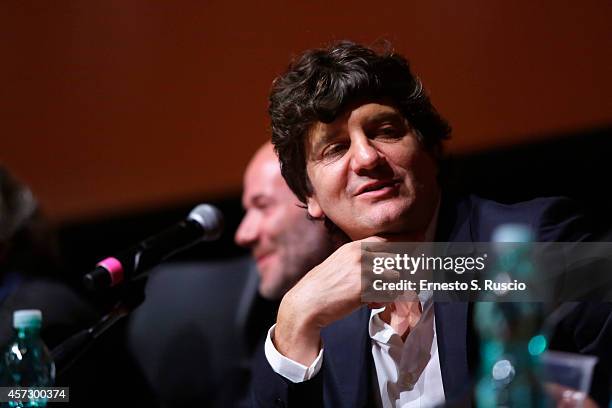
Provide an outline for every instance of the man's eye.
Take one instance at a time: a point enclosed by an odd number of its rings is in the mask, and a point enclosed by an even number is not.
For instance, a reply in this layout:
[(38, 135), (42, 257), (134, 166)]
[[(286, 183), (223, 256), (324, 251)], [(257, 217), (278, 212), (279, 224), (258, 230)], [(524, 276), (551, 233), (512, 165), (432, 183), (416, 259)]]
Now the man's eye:
[(323, 150), (322, 155), (324, 157), (331, 157), (336, 156), (341, 154), (347, 149), (347, 145), (344, 143), (335, 143), (328, 146)]
[(266, 202), (256, 202), (253, 207), (258, 210), (262, 212), (266, 212), (270, 207), (270, 204)]
[(394, 127), (388, 126), (389, 127), (384, 127), (379, 129), (378, 134), (381, 136), (385, 137), (396, 138), (400, 137), (400, 133), (398, 129)]

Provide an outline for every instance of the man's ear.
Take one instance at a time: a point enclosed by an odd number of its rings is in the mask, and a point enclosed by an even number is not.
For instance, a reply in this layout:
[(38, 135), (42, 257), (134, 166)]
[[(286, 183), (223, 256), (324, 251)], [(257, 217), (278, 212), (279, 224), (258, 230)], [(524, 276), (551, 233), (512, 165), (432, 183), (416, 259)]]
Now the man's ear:
[(323, 217), (324, 213), (315, 197), (312, 196), (307, 198), (307, 209), (308, 213), (312, 218), (319, 219)]

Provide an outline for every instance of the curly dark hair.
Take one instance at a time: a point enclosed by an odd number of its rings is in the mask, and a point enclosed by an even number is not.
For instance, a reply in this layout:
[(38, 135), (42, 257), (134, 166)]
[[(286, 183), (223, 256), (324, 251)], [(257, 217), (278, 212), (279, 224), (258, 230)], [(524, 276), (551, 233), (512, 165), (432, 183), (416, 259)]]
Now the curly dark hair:
[(306, 172), (306, 138), (311, 126), (317, 122), (332, 123), (350, 103), (361, 100), (391, 100), (405, 117), (427, 150), (437, 158), (441, 156), (441, 144), (450, 134), (450, 126), (435, 110), (418, 77), (412, 74), (407, 60), (387, 47), (381, 52), (352, 42), (342, 41), (323, 49), (308, 50), (291, 63), (287, 71), (274, 80), (269, 99), (269, 111), (272, 129), (272, 142), (279, 157), (282, 175), (293, 192), (304, 204), (313, 191)]

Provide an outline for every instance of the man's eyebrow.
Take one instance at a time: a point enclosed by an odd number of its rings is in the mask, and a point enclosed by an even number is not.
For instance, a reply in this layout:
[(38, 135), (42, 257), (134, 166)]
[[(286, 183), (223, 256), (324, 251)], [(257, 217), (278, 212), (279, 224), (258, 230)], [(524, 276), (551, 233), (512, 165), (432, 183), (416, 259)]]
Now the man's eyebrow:
[(260, 201), (262, 201), (264, 197), (261, 193), (259, 193), (253, 196), (250, 196), (243, 200), (242, 205), (243, 208), (246, 209), (250, 206), (255, 204)]
[[(317, 140), (311, 143), (312, 150), (310, 151), (313, 153), (317, 152), (332, 141), (336, 140), (342, 129), (328, 127), (324, 131), (322, 126), (318, 125), (311, 130), (311, 139), (314, 133), (319, 133)], [(395, 110), (390, 110), (388, 111), (378, 112), (374, 114), (369, 118), (367, 120), (365, 124), (367, 126), (376, 125), (383, 121), (403, 122), (406, 120), (402, 114)]]
[(339, 131), (338, 129), (328, 129), (327, 131), (321, 130), (321, 127), (314, 128), (320, 135), (316, 141), (312, 145), (312, 152), (316, 152), (329, 143), (337, 138)]
[(396, 121), (400, 120), (401, 121), (405, 120), (404, 116), (400, 113), (396, 111), (385, 111), (383, 112), (379, 112), (373, 115), (372, 117), (368, 118), (368, 122), (373, 123), (371, 122), (377, 123), (382, 122), (388, 120)]

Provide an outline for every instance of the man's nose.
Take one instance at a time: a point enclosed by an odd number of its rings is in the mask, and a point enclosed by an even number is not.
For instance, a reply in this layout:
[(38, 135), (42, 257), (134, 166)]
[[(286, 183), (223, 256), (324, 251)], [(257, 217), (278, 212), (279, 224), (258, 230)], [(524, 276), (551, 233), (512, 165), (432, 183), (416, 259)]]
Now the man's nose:
[(249, 213), (247, 213), (240, 224), (235, 234), (234, 239), (237, 245), (244, 247), (251, 247), (257, 240), (258, 232), (257, 223), (253, 216)]
[(359, 174), (361, 171), (375, 169), (378, 165), (381, 157), (379, 152), (372, 143), (372, 141), (363, 135), (359, 135), (354, 138), (351, 147), (352, 152), (351, 159), (351, 168), (355, 173)]

